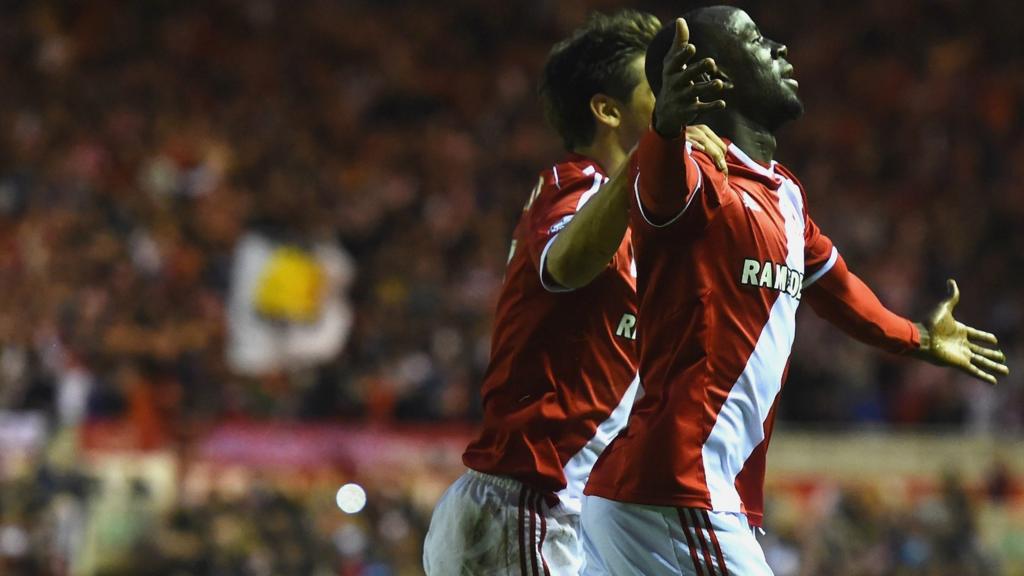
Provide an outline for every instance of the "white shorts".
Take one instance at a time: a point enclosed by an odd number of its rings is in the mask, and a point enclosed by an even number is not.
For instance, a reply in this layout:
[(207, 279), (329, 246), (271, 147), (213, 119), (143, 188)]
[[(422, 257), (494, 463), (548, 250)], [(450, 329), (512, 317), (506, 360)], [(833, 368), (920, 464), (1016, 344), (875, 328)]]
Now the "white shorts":
[(583, 565), (583, 552), (579, 535), (579, 516), (558, 505), (550, 508), (540, 494), (511, 479), (489, 475), (470, 470), (449, 487), (434, 510), (424, 546), (423, 568), (428, 576), (486, 576), (490, 575), (547, 576), (578, 576)]
[(771, 576), (772, 572), (745, 516), (737, 513), (717, 512), (697, 509), (639, 505), (619, 502), (593, 496), (585, 496), (582, 515), (584, 548), (586, 555), (585, 576), (640, 574), (647, 576), (674, 575), (697, 576)]

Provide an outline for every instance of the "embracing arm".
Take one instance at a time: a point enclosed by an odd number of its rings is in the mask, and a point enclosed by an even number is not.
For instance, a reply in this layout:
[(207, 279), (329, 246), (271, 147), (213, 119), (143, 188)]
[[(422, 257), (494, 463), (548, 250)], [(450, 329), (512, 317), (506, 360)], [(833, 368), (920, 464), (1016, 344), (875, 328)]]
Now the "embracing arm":
[(546, 273), (561, 287), (573, 289), (585, 286), (604, 270), (620, 246), (628, 224), (629, 208), (627, 192), (628, 188), (628, 167), (624, 167), (587, 202), (553, 241), (544, 263)]
[[(717, 99), (728, 86), (721, 80), (706, 80), (707, 74), (716, 72), (714, 60), (706, 59), (691, 66), (686, 66), (696, 49), (688, 43), (689, 33), (685, 20), (676, 20), (674, 40), (663, 61), (662, 84), (656, 103), (652, 129), (642, 138), (637, 153), (640, 172), (644, 174), (638, 187), (644, 212), (659, 220), (667, 220), (680, 213), (691, 196), (679, 191), (695, 189), (687, 184), (699, 170), (685, 151), (687, 143), (707, 154), (721, 171), (726, 172), (726, 145), (704, 125), (690, 125), (700, 112), (725, 108), (725, 100)], [(618, 248), (628, 223), (628, 207), (632, 184), (628, 164), (587, 203), (553, 242), (548, 252), (545, 272), (564, 288), (576, 288), (587, 284), (603, 270)], [(690, 158), (692, 165), (687, 165), (686, 158)]]
[[(629, 195), (632, 191), (629, 165), (632, 160), (628, 158), (623, 166), (578, 212), (552, 243), (544, 263), (546, 273), (561, 287), (573, 289), (587, 285), (603, 271), (619, 248), (628, 225), (629, 215)], [(706, 125), (686, 126), (686, 142), (707, 154), (721, 170), (725, 170), (726, 145)]]

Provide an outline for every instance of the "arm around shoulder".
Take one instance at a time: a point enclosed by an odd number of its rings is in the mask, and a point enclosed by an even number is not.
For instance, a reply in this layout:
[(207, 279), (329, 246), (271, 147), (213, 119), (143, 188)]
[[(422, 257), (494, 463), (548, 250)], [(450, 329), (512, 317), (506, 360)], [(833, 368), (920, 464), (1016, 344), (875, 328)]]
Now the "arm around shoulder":
[(629, 188), (629, 162), (590, 199), (583, 206), (568, 224), (553, 240), (542, 263), (545, 268), (542, 272), (551, 278), (557, 285), (569, 289), (580, 288), (590, 283), (606, 268), (620, 246), (628, 225), (629, 211), (628, 192)]

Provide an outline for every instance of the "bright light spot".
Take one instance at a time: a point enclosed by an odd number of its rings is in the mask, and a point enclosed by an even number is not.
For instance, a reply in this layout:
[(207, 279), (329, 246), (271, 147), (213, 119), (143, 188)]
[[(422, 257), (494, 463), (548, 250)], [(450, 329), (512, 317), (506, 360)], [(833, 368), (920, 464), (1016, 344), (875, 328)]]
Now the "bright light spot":
[(336, 497), (336, 502), (339, 508), (344, 512), (350, 514), (355, 514), (359, 512), (364, 508), (367, 499), (365, 490), (360, 486), (354, 483), (350, 483), (342, 486), (338, 491)]

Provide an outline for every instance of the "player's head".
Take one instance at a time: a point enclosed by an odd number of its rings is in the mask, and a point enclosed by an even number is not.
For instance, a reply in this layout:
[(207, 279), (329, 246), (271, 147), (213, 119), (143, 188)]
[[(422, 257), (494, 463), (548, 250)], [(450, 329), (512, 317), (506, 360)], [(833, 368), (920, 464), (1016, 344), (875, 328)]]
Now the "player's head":
[(553, 47), (544, 68), (539, 90), (547, 120), (560, 135), (567, 150), (577, 150), (589, 146), (600, 133), (607, 131), (614, 133), (624, 149), (629, 150), (649, 126), (654, 100), (644, 75), (644, 59), (647, 47), (661, 26), (655, 16), (632, 10), (624, 10), (612, 15), (595, 13), (569, 37)]
[[(786, 59), (787, 47), (764, 36), (746, 11), (730, 6), (712, 6), (692, 10), (683, 15), (690, 31), (690, 43), (696, 47), (697, 52), (691, 63), (706, 57), (712, 57), (722, 75), (735, 85), (726, 96), (728, 105), (727, 112), (740, 114), (773, 131), (784, 123), (800, 116), (804, 109), (797, 92), (797, 84), (793, 76), (793, 67)], [(650, 45), (647, 59), (646, 74), (656, 95), (660, 87), (662, 61), (673, 43), (675, 22), (660, 31)]]

